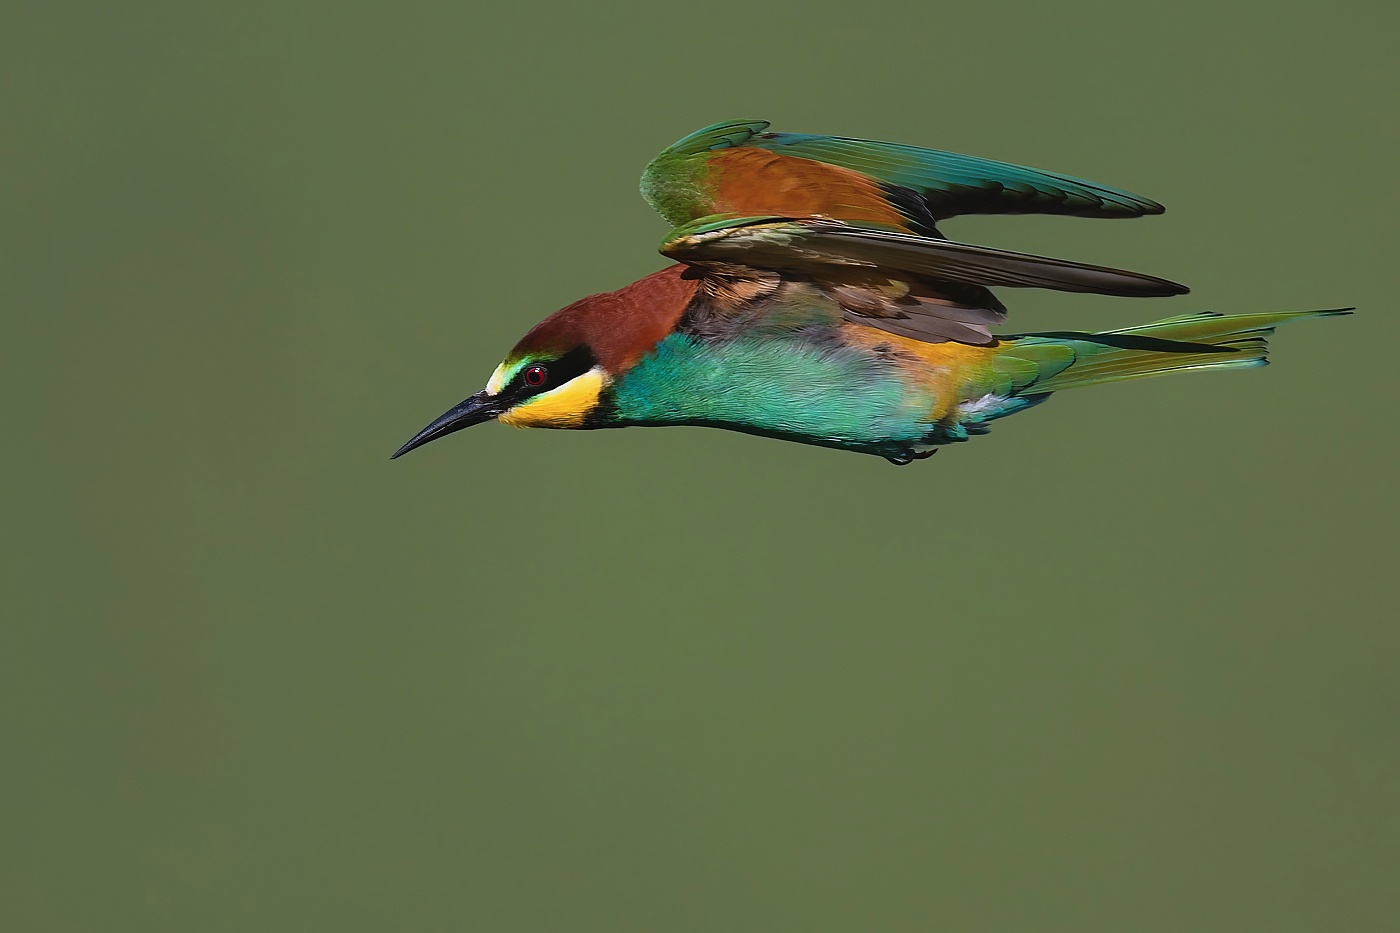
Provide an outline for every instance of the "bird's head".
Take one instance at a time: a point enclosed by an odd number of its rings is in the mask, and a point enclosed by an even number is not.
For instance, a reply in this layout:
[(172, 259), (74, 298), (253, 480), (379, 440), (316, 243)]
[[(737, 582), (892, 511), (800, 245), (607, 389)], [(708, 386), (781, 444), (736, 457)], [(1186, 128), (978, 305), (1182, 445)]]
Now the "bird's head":
[(391, 459), (443, 436), (493, 419), (518, 427), (580, 428), (597, 426), (608, 387), (656, 346), (673, 328), (696, 291), (696, 278), (687, 276), (684, 266), (672, 266), (619, 290), (586, 297), (553, 314), (527, 333), (494, 371), (484, 389), (445, 412), (395, 452)]

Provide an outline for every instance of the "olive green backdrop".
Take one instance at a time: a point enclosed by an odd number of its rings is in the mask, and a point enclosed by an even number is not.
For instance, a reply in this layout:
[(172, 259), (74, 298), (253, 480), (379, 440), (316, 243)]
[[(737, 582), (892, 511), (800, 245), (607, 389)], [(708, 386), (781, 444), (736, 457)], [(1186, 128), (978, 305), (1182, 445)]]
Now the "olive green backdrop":
[[(1395, 507), (1400, 78), (1392, 43), (1400, 17), (1372, 3), (1071, 2), (508, 5), (473, 3), (5, 4), (0, 41), (0, 287), (4, 392), (3, 623), (0, 627), (0, 926), (7, 930), (956, 931), (1395, 930), (1400, 846)], [(655, 151), (697, 127), (728, 118), (949, 148), (1117, 183), (1169, 204), (1167, 216), (1123, 223), (1038, 217), (955, 220), (952, 236), (1157, 272), (1196, 288), (1171, 302), (1007, 293), (1019, 328), (1121, 326), (1187, 311), (1362, 306), (1362, 314), (1285, 329), (1267, 371), (1153, 380), (1065, 395), (933, 460), (898, 470), (878, 459), (699, 429), (581, 433), (472, 429), (391, 464), (386, 456), (432, 417), (478, 388), (515, 338), (549, 311), (656, 270), (662, 225), (635, 193), (639, 170)]]

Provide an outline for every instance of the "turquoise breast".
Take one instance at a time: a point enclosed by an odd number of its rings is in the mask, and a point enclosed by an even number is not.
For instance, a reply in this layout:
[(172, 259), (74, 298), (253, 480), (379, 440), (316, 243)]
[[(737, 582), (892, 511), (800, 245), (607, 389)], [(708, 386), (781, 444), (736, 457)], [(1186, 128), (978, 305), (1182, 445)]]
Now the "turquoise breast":
[(785, 335), (781, 337), (744, 337), (723, 341), (708, 341), (673, 333), (616, 383), (612, 392), (613, 423), (620, 425), (669, 425), (700, 424), (778, 436), (825, 445), (879, 451), (908, 448), (919, 443), (931, 430), (926, 416), (934, 407), (931, 394), (903, 383), (896, 365), (870, 352), (834, 342), (808, 342)]

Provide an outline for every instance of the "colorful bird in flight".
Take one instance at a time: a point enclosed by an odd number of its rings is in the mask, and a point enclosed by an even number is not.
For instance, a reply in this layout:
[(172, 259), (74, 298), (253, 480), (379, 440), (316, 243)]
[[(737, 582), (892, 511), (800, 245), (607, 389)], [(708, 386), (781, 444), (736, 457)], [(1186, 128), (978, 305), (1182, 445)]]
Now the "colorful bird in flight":
[(1117, 331), (993, 334), (1007, 312), (990, 287), (1027, 287), (1131, 297), (1180, 295), (1188, 288), (1155, 276), (945, 240), (937, 224), (962, 213), (1042, 213), (1115, 219), (1162, 213), (1162, 205), (1125, 191), (1072, 177), (958, 154), (850, 138), (767, 132), (768, 122), (746, 121), (709, 126), (668, 147), (646, 167), (641, 183), (643, 197), (673, 226), (660, 251), (676, 263), (623, 288), (577, 300), (530, 329), (492, 374), (485, 389), (450, 409), (402, 446), (393, 457), (461, 429), (493, 419), (519, 427), (588, 429), (633, 426), (702, 425), (877, 455), (899, 465), (929, 456), (942, 445), (987, 432), (989, 423), (1037, 404), (1059, 390), (1178, 371), (1234, 369), (1266, 365), (1266, 338), (1279, 323), (1351, 310), (1222, 315), (1203, 311)]

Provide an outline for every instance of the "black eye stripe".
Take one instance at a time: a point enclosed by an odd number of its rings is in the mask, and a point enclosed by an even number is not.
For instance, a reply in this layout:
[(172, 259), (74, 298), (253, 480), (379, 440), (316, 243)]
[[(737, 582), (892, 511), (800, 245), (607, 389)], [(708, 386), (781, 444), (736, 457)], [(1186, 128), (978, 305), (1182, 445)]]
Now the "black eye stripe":
[[(586, 347), (578, 347), (555, 359), (543, 359), (521, 368), (507, 388), (507, 393), (519, 399), (554, 389), (596, 367), (596, 359)], [(537, 382), (529, 381), (539, 370), (543, 370), (543, 379)]]

